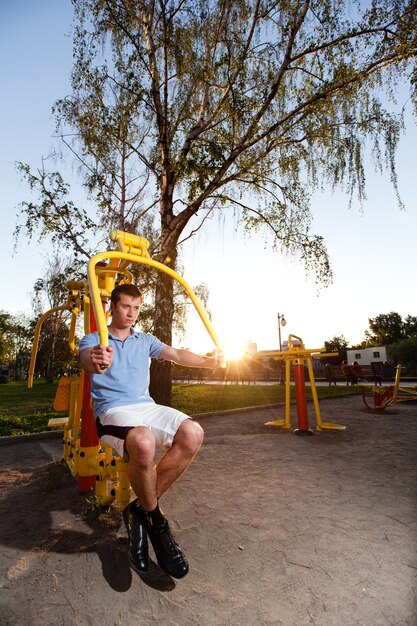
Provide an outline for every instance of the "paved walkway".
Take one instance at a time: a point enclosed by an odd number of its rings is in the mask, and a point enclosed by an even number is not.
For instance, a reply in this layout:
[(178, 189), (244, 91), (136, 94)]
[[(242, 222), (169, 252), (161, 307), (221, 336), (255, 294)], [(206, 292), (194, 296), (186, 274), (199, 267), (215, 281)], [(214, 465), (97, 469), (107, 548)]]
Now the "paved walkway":
[(307, 438), (264, 426), (265, 421), (283, 417), (283, 407), (242, 411), (200, 419), (206, 433), (205, 443), (194, 464), (163, 500), (163, 507), (190, 562), (190, 575), (176, 582), (152, 564), (148, 574), (140, 577), (129, 569), (126, 560), (126, 535), (117, 509), (100, 523), (85, 520), (81, 514), (86, 499), (76, 491), (74, 480), (56, 462), (61, 456), (61, 440), (55, 435), (19, 439), (19, 443), (0, 442), (0, 464), (2, 479), (0, 576), (0, 624), (6, 626), (69, 626), (160, 625), (237, 626), (241, 625), (328, 626), (417, 626), (417, 402), (398, 403), (381, 414), (365, 411), (359, 396), (321, 401), (322, 420), (346, 424), (346, 430), (321, 432)]

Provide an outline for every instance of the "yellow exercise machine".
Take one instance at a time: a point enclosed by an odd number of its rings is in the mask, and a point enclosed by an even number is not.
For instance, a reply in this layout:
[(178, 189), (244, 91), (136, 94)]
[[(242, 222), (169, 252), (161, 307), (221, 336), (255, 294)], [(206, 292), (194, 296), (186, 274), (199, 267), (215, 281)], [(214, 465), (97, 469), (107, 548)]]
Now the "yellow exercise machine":
[(290, 397), (291, 387), (291, 365), (293, 369), (295, 388), (298, 423), (298, 428), (294, 430), (294, 434), (301, 435), (312, 435), (313, 431), (308, 426), (308, 420), (304, 365), (306, 362), (311, 389), (316, 418), (316, 427), (318, 431), (325, 430), (344, 430), (346, 426), (338, 424), (322, 421), (321, 416), (317, 392), (312, 364), (313, 357), (333, 356), (337, 356), (337, 353), (325, 353), (325, 349), (306, 349), (301, 338), (294, 335), (289, 335), (288, 342), (288, 350), (284, 351), (280, 351), (262, 352), (262, 356), (270, 356), (285, 362), (285, 418), (266, 422), (266, 426), (289, 429), (291, 428), (291, 401)]
[[(103, 345), (108, 345), (107, 315), (106, 315), (107, 303), (115, 284), (132, 282), (132, 275), (128, 268), (134, 263), (146, 265), (166, 273), (179, 283), (191, 300), (216, 347), (220, 348), (220, 342), (208, 316), (190, 285), (178, 274), (169, 267), (152, 259), (148, 252), (149, 242), (144, 238), (117, 230), (110, 233), (110, 238), (118, 248), (98, 253), (89, 261), (87, 269), (87, 280), (78, 282), (73, 281), (66, 283), (69, 293), (66, 304), (52, 309), (40, 317), (36, 326), (28, 379), (28, 387), (32, 387), (39, 337), (42, 325), (47, 317), (58, 311), (66, 310), (72, 313), (69, 335), (69, 344), (75, 355), (79, 352), (74, 343), (77, 315), (84, 313), (84, 333), (98, 330), (100, 341)], [(64, 427), (63, 456), (81, 491), (86, 492), (93, 491), (102, 506), (106, 506), (116, 498), (122, 510), (130, 500), (130, 485), (127, 474), (127, 466), (120, 457), (115, 457), (111, 448), (100, 443), (97, 435), (90, 394), (90, 376), (83, 369), (80, 376), (60, 379), (53, 406), (57, 410), (68, 411), (68, 416), (50, 420), (49, 427)]]

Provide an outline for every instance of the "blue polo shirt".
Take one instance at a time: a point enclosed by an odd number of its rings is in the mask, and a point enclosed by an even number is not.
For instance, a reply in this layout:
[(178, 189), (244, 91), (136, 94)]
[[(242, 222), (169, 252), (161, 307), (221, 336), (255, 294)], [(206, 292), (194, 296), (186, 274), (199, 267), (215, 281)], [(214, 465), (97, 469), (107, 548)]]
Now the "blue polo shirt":
[[(113, 349), (112, 365), (102, 374), (90, 374), (91, 382), (91, 394), (94, 401), (94, 409), (95, 417), (99, 416), (102, 412), (114, 407), (138, 403), (153, 401), (149, 394), (149, 372), (150, 358), (159, 358), (161, 352), (166, 345), (152, 335), (132, 330), (131, 334), (123, 341), (109, 334), (109, 344)], [(79, 345), (79, 351), (96, 346), (100, 343), (98, 332), (93, 332), (84, 336)]]

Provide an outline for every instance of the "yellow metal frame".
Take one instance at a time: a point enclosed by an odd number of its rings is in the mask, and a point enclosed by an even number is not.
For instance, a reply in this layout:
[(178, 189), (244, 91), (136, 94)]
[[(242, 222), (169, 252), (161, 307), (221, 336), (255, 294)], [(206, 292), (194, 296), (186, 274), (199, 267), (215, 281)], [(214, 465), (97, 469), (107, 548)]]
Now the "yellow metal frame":
[[(77, 315), (84, 313), (84, 332), (89, 333), (90, 308), (92, 304), (101, 344), (108, 345), (107, 316), (103, 309), (102, 302), (109, 299), (117, 277), (121, 277), (121, 282), (132, 282), (132, 275), (127, 268), (133, 263), (140, 263), (164, 272), (180, 283), (191, 300), (216, 347), (220, 347), (220, 341), (207, 314), (189, 284), (178, 274), (170, 268), (150, 258), (148, 251), (149, 243), (145, 238), (115, 230), (110, 235), (110, 239), (118, 245), (119, 250), (109, 250), (95, 255), (88, 264), (87, 270), (88, 280), (80, 282), (70, 281), (66, 284), (69, 290), (68, 298), (66, 304), (49, 310), (39, 319), (35, 329), (28, 379), (28, 387), (32, 388), (40, 333), (44, 321), (55, 312), (66, 310), (72, 313), (68, 342), (74, 354), (79, 354), (74, 342)], [(131, 490), (127, 472), (127, 464), (119, 457), (115, 457), (111, 448), (102, 444), (86, 447), (80, 446), (80, 434), (83, 400), (83, 393), (86, 373), (83, 369), (79, 377), (62, 378), (59, 382), (54, 403), (56, 410), (69, 411), (66, 417), (49, 419), (48, 427), (63, 428), (63, 459), (74, 478), (95, 476), (94, 493), (102, 506), (106, 506), (116, 499), (121, 510), (130, 502)]]
[[(326, 353), (324, 349), (306, 349), (302, 339), (295, 335), (290, 334), (288, 338), (288, 350), (284, 351), (274, 351), (262, 352), (262, 356), (267, 356), (276, 357), (277, 360), (285, 362), (285, 418), (266, 422), (266, 426), (289, 429), (291, 428), (291, 365), (302, 365), (306, 362), (311, 388), (312, 396), (316, 419), (316, 427), (318, 431), (325, 430), (344, 430), (346, 427), (340, 424), (322, 421), (317, 391), (312, 364), (312, 357), (337, 356), (337, 353)], [(298, 340), (299, 344), (295, 344), (294, 340)]]
[(83, 296), (86, 286), (86, 282), (70, 281), (65, 284), (69, 290), (66, 304), (52, 308), (43, 314), (39, 319), (35, 327), (31, 356), (28, 373), (28, 389), (32, 387), (40, 334), (44, 321), (53, 314), (59, 311), (71, 311), (71, 319), (68, 343), (74, 354), (78, 355), (78, 349), (74, 343), (76, 322), (76, 318), (83, 309)]
[(88, 262), (87, 273), (89, 288), (89, 293), (97, 324), (100, 341), (103, 345), (108, 345), (108, 334), (106, 318), (102, 306), (102, 297), (103, 293), (99, 285), (100, 272), (106, 273), (106, 268), (101, 268), (97, 273), (97, 264), (106, 260), (110, 260), (109, 270), (112, 274), (125, 273), (126, 266), (131, 263), (138, 263), (152, 267), (167, 274), (180, 283), (187, 295), (191, 300), (216, 347), (220, 348), (221, 344), (218, 336), (214, 329), (208, 316), (190, 285), (177, 273), (169, 267), (151, 258), (148, 253), (149, 242), (145, 238), (123, 232), (115, 229), (110, 235), (110, 239), (118, 244), (120, 249), (98, 253)]

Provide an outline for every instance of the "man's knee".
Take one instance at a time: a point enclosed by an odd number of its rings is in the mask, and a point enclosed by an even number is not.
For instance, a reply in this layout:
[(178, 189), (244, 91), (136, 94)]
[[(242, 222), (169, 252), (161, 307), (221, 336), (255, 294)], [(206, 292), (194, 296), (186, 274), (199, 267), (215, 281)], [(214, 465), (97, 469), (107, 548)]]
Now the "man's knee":
[(196, 422), (190, 419), (187, 419), (182, 422), (174, 438), (174, 443), (177, 443), (194, 455), (199, 449), (204, 439), (204, 432), (201, 426)]
[(131, 429), (126, 436), (125, 447), (126, 452), (130, 460), (134, 460), (144, 465), (148, 465), (154, 461), (156, 445), (155, 444), (155, 437), (149, 429), (145, 427), (137, 427)]

